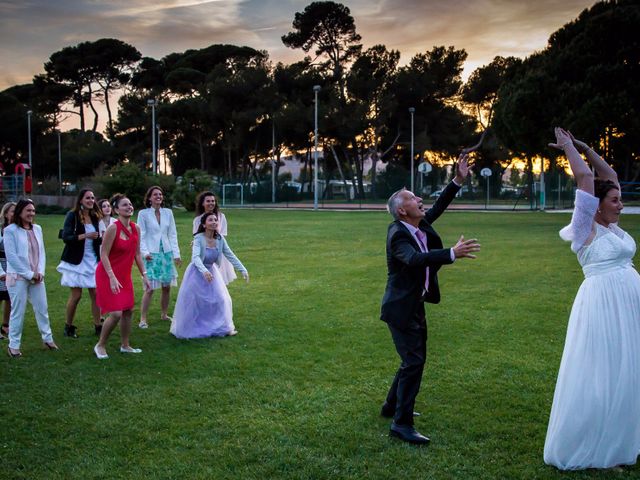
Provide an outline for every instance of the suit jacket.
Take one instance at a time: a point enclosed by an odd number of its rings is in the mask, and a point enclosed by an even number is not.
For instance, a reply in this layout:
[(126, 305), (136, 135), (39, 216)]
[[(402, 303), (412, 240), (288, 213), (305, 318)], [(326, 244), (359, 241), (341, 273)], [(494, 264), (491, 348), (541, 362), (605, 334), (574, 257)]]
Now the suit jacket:
[[(423, 302), (440, 303), (440, 294), (437, 273), (442, 265), (453, 263), (450, 248), (444, 248), (441, 239), (431, 225), (445, 210), (460, 188), (452, 181), (444, 190), (419, 224), (419, 229), (426, 233), (427, 239), (428, 253), (422, 252), (414, 235), (398, 220), (391, 223), (388, 229), (386, 246), (388, 274), (386, 289), (382, 300), (381, 315), (382, 320), (399, 329), (406, 329), (414, 317), (415, 312), (423, 307)], [(429, 290), (423, 295), (425, 281), (426, 267), (429, 267)]]
[(175, 222), (173, 214), (171, 210), (167, 208), (160, 208), (160, 225), (155, 216), (155, 212), (153, 208), (147, 208), (140, 211), (136, 222), (140, 229), (140, 251), (143, 258), (150, 253), (159, 253), (161, 243), (164, 252), (172, 252), (173, 258), (180, 258), (180, 252), (177, 239), (177, 234)]
[(29, 244), (26, 230), (15, 224), (11, 224), (5, 228), (3, 236), (7, 262), (7, 269), (6, 273), (14, 273), (27, 280), (32, 280), (33, 276), (37, 273), (44, 275), (45, 271), (46, 261), (42, 229), (39, 225), (33, 223), (33, 229), (39, 248), (39, 262), (37, 268), (37, 272), (31, 270), (29, 259)]
[[(204, 232), (195, 235), (192, 248), (192, 262), (199, 271), (203, 273), (207, 270), (203, 262), (206, 251), (206, 240)], [(219, 235), (216, 240), (218, 250), (221, 252), (216, 262), (219, 268), (223, 256), (228, 259), (231, 264), (238, 270), (243, 273), (247, 273), (247, 270), (231, 250), (223, 236)]]
[[(74, 265), (79, 265), (82, 261), (84, 254), (85, 240), (78, 240), (79, 235), (86, 233), (84, 224), (75, 212), (69, 211), (66, 215), (63, 228), (62, 239), (65, 244), (61, 257), (61, 260)], [(100, 237), (93, 240), (92, 246), (98, 261), (100, 260), (100, 247), (102, 240)], [(92, 217), (91, 219), (93, 227), (99, 233), (99, 220)]]

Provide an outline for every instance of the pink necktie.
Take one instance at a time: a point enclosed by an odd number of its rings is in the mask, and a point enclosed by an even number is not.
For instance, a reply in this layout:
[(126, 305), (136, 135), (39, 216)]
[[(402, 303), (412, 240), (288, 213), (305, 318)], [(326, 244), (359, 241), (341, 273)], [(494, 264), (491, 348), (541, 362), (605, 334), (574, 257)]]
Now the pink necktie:
[[(420, 245), (425, 253), (428, 252), (426, 234), (422, 231), (418, 229), (416, 232), (416, 236)], [(426, 267), (425, 276), (425, 292), (429, 291), (428, 290), (429, 282), (429, 267)]]

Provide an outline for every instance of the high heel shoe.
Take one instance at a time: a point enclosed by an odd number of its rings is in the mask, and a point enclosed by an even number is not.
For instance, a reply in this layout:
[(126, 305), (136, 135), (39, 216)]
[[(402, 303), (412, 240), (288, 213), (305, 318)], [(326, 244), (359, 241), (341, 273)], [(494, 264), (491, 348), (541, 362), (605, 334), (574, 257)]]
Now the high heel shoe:
[(18, 358), (22, 356), (22, 354), (18, 349), (17, 353), (12, 352), (12, 350), (9, 346), (7, 349), (8, 356), (11, 358)]
[(65, 337), (76, 338), (78, 338), (77, 330), (77, 326), (65, 324), (63, 333)]
[(58, 346), (52, 341), (53, 342), (43, 342), (43, 345), (49, 349), (50, 350), (59, 350)]

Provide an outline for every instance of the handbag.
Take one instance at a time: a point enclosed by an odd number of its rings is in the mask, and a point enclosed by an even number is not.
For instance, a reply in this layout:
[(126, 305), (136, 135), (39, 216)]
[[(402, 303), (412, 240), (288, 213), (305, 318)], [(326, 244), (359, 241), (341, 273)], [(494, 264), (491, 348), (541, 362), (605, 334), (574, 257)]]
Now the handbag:
[[(77, 216), (78, 215), (74, 214), (74, 233), (78, 234), (77, 233)], [(59, 239), (63, 239), (63, 235), (64, 229), (60, 229), (58, 233), (58, 237)]]

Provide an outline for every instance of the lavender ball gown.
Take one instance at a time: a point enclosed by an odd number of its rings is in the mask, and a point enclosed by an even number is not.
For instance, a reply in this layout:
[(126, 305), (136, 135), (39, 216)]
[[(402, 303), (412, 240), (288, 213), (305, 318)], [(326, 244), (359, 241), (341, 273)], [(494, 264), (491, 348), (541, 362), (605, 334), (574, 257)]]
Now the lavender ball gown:
[(176, 302), (170, 332), (178, 338), (186, 339), (225, 336), (231, 333), (235, 329), (232, 318), (232, 301), (216, 262), (220, 254), (218, 248), (211, 248), (207, 247), (203, 262), (208, 271), (212, 273), (214, 279), (209, 283), (193, 263), (187, 267), (180, 288)]

